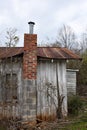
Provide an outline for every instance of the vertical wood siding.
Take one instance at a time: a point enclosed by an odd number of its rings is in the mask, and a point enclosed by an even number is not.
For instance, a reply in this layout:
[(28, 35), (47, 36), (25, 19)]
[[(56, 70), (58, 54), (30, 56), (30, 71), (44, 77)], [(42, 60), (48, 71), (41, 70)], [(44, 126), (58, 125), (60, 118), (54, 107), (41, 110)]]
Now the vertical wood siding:
[[(67, 116), (67, 90), (69, 94), (71, 92), (75, 94), (76, 92), (76, 72), (74, 71), (67, 71), (67, 74), (66, 71), (66, 62), (64, 61), (59, 61), (55, 62), (55, 60), (52, 64), (51, 60), (49, 61), (40, 61), (38, 62), (37, 75), (37, 116), (39, 119), (48, 120), (52, 120), (56, 118), (56, 107), (58, 106), (57, 93), (57, 81), (58, 80), (60, 95), (64, 96), (64, 98), (62, 108), (63, 115)], [(23, 109), (23, 101), (27, 99), (24, 99), (29, 97), (27, 95), (26, 92), (23, 98), (23, 95), (24, 91), (23, 87), (22, 76), (22, 63), (14, 63), (14, 64), (7, 62), (9, 63), (0, 63), (0, 117), (15, 117), (19, 117), (23, 115), (24, 114)], [(17, 74), (17, 94), (18, 98), (17, 99), (17, 103), (15, 99), (11, 102), (6, 103), (4, 101), (5, 95), (3, 98), (4, 93), (5, 93), (4, 89), (5, 85), (5, 81), (1, 79), (4, 79), (6, 75), (7, 74), (11, 74), (9, 73)], [(27, 112), (29, 108), (26, 108), (26, 114)], [(67, 83), (66, 82), (66, 76), (67, 78)], [(67, 89), (66, 90), (66, 85), (67, 85)], [(58, 79), (57, 79), (57, 75), (58, 75)], [(33, 89), (32, 87), (31, 89)], [(29, 88), (29, 85), (28, 86)], [(30, 97), (29, 98), (30, 100)]]
[[(16, 118), (16, 117), (20, 118), (22, 114), (22, 89), (23, 91), (22, 86), (22, 64), (21, 60), (20, 62), (14, 62), (14, 63), (10, 61), (7, 60), (7, 63), (5, 59), (4, 62), (2, 59), (2, 62), (0, 64), (0, 118), (9, 118), (11, 117)], [(13, 80), (17, 80), (15, 84), (15, 82), (16, 81), (12, 82)], [(13, 77), (13, 76), (17, 76), (18, 77)], [(7, 81), (6, 83), (6, 79), (7, 77)], [(16, 78), (18, 79), (15, 79)], [(15, 85), (17, 86), (14, 86)]]
[(67, 71), (67, 76), (66, 74), (67, 83), (66, 81), (67, 85), (67, 91), (68, 95), (74, 94), (75, 96), (76, 92), (76, 71), (68, 70)]
[[(66, 81), (66, 65), (65, 61), (63, 62), (53, 62), (53, 63), (50, 61), (40, 61), (38, 62), (37, 77), (37, 117), (43, 119), (54, 119), (56, 116), (56, 107), (58, 106), (57, 93), (57, 74), (58, 72), (58, 77), (59, 87), (60, 95), (63, 95), (65, 97), (63, 103), (62, 107), (63, 111), (62, 109), (64, 115), (67, 115), (67, 98)], [(48, 92), (49, 90), (49, 94)], [(50, 97), (49, 95), (50, 93)]]

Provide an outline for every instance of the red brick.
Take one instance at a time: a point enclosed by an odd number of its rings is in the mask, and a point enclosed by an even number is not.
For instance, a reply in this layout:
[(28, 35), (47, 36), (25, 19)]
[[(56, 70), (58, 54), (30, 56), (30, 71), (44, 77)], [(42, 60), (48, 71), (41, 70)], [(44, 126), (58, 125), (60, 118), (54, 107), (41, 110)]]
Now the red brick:
[(23, 64), (23, 75), (24, 79), (36, 79), (36, 77), (37, 71), (36, 73), (37, 69), (37, 35), (35, 34), (25, 34), (24, 37), (24, 49)]

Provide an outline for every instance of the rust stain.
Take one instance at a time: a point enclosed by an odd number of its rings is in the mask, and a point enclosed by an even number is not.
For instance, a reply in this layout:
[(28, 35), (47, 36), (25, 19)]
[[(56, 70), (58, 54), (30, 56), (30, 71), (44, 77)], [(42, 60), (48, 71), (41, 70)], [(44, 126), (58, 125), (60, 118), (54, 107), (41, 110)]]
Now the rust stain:
[(44, 58), (48, 58), (59, 59), (65, 60), (63, 59), (77, 59), (81, 60), (81, 57), (80, 57), (76, 54), (72, 52), (73, 51), (66, 49), (68, 48), (54, 47), (38, 47), (37, 53), (38, 51), (37, 56)]
[(79, 56), (72, 51), (66, 48), (61, 48), (62, 52), (67, 58), (68, 55), (70, 59), (71, 58), (73, 57), (75, 59), (79, 59), (80, 58), (81, 59)]
[(55, 53), (58, 53), (60, 56), (60, 58), (65, 58), (65, 54), (64, 56), (61, 52), (61, 49), (55, 48), (54, 49)]
[(56, 115), (54, 114), (48, 115), (50, 114), (39, 114), (41, 115), (37, 115), (36, 120), (37, 118), (37, 122), (48, 121), (54, 121), (56, 119)]
[[(45, 58), (58, 59), (64, 60), (65, 59), (77, 59), (81, 60), (81, 58), (76, 54), (66, 48), (56, 47), (37, 47), (37, 57)], [(3, 58), (15, 56), (21, 54), (25, 53), (24, 52), (24, 47), (0, 47), (0, 58)]]
[(0, 47), (0, 58), (4, 58), (14, 56), (20, 54), (24, 52), (24, 49), (21, 47)]

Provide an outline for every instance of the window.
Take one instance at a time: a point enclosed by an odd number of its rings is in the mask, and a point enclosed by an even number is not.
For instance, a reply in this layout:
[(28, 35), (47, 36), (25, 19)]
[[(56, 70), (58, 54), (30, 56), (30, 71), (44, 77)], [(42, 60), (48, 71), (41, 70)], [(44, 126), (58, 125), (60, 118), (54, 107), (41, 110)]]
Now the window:
[(5, 92), (5, 97), (6, 101), (12, 101), (13, 99), (17, 99), (17, 74), (6, 74), (6, 79)]

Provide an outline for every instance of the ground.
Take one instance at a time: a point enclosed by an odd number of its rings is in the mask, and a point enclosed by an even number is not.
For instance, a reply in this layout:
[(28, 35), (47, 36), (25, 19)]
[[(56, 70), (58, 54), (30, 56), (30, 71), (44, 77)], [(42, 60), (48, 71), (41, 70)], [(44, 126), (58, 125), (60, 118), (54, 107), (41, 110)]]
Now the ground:
[[(82, 102), (83, 100), (84, 106), (84, 111), (80, 112), (78, 116), (70, 116), (66, 119), (62, 120), (57, 120), (53, 122), (44, 122), (40, 123), (35, 126), (29, 126), (27, 123), (26, 125), (22, 125), (21, 127), (17, 129), (17, 126), (16, 129), (13, 129), (11, 126), (11, 129), (8, 129), (8, 130), (83, 130), (87, 130), (87, 98), (81, 97)], [(6, 127), (5, 123), (3, 123), (1, 122), (0, 130), (6, 130), (7, 130), (7, 129), (6, 128)], [(13, 122), (15, 121), (11, 121), (11, 125), (13, 123), (13, 124), (16, 124), (14, 123)]]

